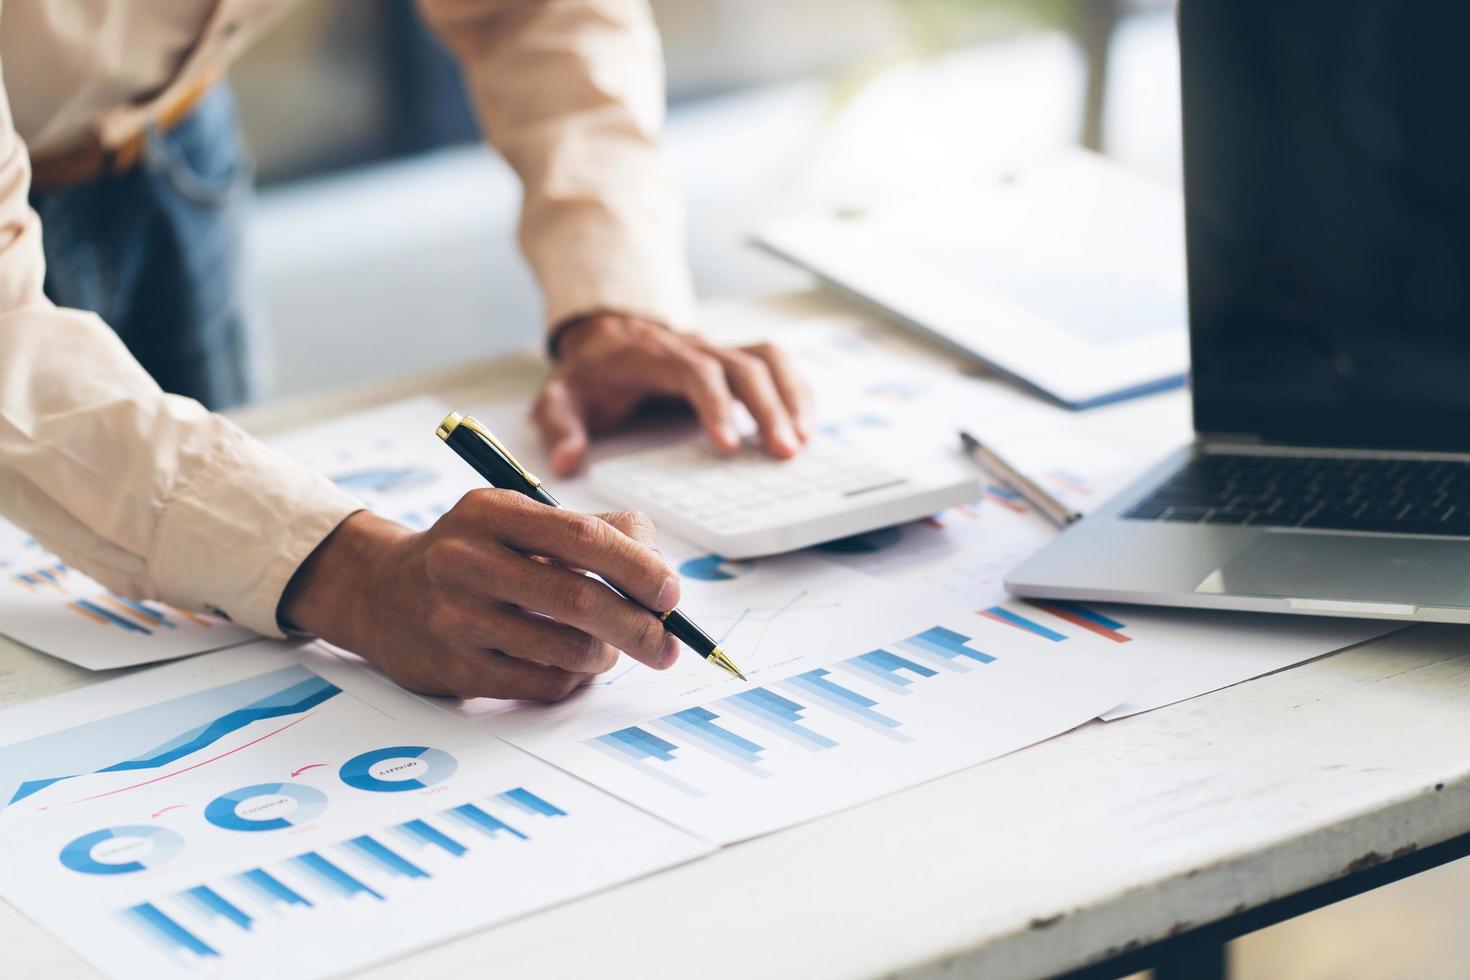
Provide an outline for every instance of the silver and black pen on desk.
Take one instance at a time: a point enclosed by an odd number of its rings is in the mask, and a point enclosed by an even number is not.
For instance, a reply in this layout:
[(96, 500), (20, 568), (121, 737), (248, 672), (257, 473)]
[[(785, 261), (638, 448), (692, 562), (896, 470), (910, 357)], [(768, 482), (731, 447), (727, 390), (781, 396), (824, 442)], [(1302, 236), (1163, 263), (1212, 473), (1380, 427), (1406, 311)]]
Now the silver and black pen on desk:
[(1018, 494), (1029, 504), (1056, 526), (1063, 529), (1079, 520), (1082, 516), (1018, 470), (993, 450), (969, 433), (962, 430), (959, 434), (967, 454), (988, 474)]

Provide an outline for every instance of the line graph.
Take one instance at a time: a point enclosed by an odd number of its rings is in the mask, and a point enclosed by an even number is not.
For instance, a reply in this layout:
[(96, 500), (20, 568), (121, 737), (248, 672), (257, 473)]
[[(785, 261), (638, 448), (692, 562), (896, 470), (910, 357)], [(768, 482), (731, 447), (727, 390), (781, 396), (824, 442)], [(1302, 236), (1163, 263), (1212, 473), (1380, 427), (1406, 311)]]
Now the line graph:
[[(302, 666), (297, 665), (129, 712), (0, 749), (0, 801), (11, 806), (57, 783), (85, 776), (134, 771), (156, 770), (182, 760), (259, 721), (305, 714), (342, 692), (339, 688)], [(70, 771), (46, 771), (58, 757), (74, 761)], [(133, 787), (111, 788), (105, 795)]]

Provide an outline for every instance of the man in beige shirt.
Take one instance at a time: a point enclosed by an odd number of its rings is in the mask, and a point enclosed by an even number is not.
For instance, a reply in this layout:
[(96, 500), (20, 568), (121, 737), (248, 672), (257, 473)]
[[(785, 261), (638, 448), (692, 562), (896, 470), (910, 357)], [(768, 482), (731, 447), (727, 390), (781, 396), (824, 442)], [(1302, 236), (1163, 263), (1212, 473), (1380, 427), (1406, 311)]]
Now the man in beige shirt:
[[(196, 401), (162, 391), (99, 316), (48, 300), (41, 222), (28, 204), (32, 168), (53, 185), (99, 182), (127, 173), (283, 6), (285, 0), (188, 0), (143, 4), (119, 0), (10, 0), (0, 11), (0, 513), (119, 594), (215, 610), (270, 637), (289, 629), (317, 635), (368, 656), (407, 687), (461, 696), (559, 698), (614, 662), (618, 648), (657, 668), (671, 664), (677, 649), (656, 618), (567, 566), (601, 572), (650, 609), (672, 608), (679, 582), (652, 547), (652, 531), (638, 515), (584, 516), (555, 511), (499, 491), (474, 492), (429, 530), (417, 533), (372, 514), (325, 479), (281, 457)], [(767, 345), (727, 350), (673, 329), (689, 322), (691, 293), (682, 254), (680, 210), (656, 150), (664, 98), (657, 38), (645, 0), (420, 0), (423, 11), (459, 58), (485, 131), (526, 187), (519, 239), (545, 294), (549, 344), (557, 363), (533, 410), (559, 473), (580, 466), (590, 430), (621, 424), (647, 399), (671, 397), (689, 402), (715, 444), (733, 449), (732, 405), (748, 406), (771, 453), (791, 456), (810, 430), (808, 395), (779, 352)]]

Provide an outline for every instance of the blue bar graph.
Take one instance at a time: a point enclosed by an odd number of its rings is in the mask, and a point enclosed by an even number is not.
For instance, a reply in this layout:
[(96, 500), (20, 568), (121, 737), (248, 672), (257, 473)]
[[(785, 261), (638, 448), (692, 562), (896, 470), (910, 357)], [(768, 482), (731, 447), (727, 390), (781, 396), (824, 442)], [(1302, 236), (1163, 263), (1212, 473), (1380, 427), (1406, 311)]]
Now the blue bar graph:
[(130, 632), (135, 632), (151, 636), (153, 631), (108, 610), (86, 599), (77, 599), (71, 605), (96, 620), (102, 621)]
[(171, 954), (187, 953), (197, 957), (219, 958), (219, 953), (151, 903), (143, 903), (124, 910), (120, 915), (123, 921), (134, 928), (147, 940), (161, 947)]
[(314, 904), (267, 872), (261, 869), (253, 869), (235, 876), (234, 880), (252, 894), (265, 906), (269, 908), (294, 905), (309, 908)]
[(829, 680), (830, 672), (822, 667), (790, 677), (785, 682), (823, 704), (827, 708), (868, 728), (900, 741), (910, 741), (909, 737), (898, 730), (901, 726), (900, 722), (873, 709), (877, 702)]
[(177, 629), (177, 624), (157, 610), (139, 601), (125, 598), (109, 592), (109, 597), (114, 601), (133, 610), (155, 624), (170, 629)]
[(362, 835), (346, 842), (343, 846), (369, 863), (391, 874), (407, 878), (429, 878), (429, 874), (382, 843), (369, 835)]
[(567, 816), (565, 812), (526, 789), (521, 787), (498, 794), (497, 799), (526, 813), (533, 816), (554, 817), (562, 817)]
[(472, 803), (467, 803), (446, 811), (444, 815), (494, 840), (502, 833), (507, 833), (522, 840), (526, 840), (528, 836)]
[[(888, 695), (907, 696), (925, 688), (923, 681), (963, 674), (996, 661), (997, 657), (978, 648), (971, 637), (937, 624), (906, 638), (833, 663), (830, 667), (809, 670), (695, 707), (587, 740), (584, 744), (696, 799), (707, 795), (701, 787), (678, 778), (691, 768), (682, 765), (691, 747), (711, 754), (753, 776), (771, 776), (767, 747), (753, 740), (749, 725), (771, 734), (785, 743), (815, 753), (840, 746), (845, 727), (830, 735), (833, 716), (903, 744), (912, 741), (901, 720), (879, 708)], [(857, 684), (853, 688), (838, 682), (836, 670)], [(744, 724), (718, 723), (722, 717)], [(878, 690), (872, 697), (862, 692)]]
[(805, 706), (763, 687), (758, 687), (716, 702), (723, 708), (804, 748), (816, 751), (835, 747), (838, 742), (802, 724), (802, 713), (807, 710)]
[(386, 900), (382, 894), (352, 876), (316, 852), (308, 852), (290, 859), (290, 863), (299, 871), (322, 886), (344, 898), (350, 898), (358, 894), (367, 894), (380, 901)]
[(964, 659), (982, 665), (994, 662), (996, 657), (968, 646), (970, 638), (942, 627), (934, 627), (898, 643), (900, 648), (931, 664), (957, 672), (965, 672), (972, 668)]
[(467, 848), (452, 838), (422, 820), (416, 819), (398, 825), (396, 830), (405, 837), (419, 846), (434, 846), (458, 858), (467, 852)]
[(1066, 635), (1051, 629), (1002, 606), (993, 606), (979, 612), (982, 616), (1048, 640), (1055, 642), (1061, 642), (1067, 639)]
[(243, 930), (250, 931), (253, 921), (250, 916), (208, 886), (200, 885), (179, 893), (179, 898), (194, 909), (207, 921), (222, 918), (231, 922)]
[(658, 768), (675, 761), (676, 745), (640, 727), (633, 726), (587, 740), (584, 744), (690, 797), (699, 798), (704, 796), (704, 792)]
[(908, 689), (914, 682), (914, 678), (903, 675), (905, 671), (921, 678), (937, 676), (937, 671), (883, 649), (876, 649), (843, 662), (844, 666), (861, 676), (896, 694), (906, 695), (912, 692)]
[(714, 723), (720, 716), (704, 707), (694, 707), (662, 718), (660, 722), (694, 739), (695, 743), (725, 761), (742, 768), (754, 775), (769, 777), (771, 772), (759, 767), (760, 754), (765, 748)]

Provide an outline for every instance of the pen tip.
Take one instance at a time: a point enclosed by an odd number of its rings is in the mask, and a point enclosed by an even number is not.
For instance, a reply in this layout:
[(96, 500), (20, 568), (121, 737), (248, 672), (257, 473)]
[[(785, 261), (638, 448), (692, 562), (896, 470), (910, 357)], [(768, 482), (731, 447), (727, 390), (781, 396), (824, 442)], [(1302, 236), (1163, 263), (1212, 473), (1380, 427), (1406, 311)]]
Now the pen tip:
[(743, 681), (748, 682), (746, 677), (720, 647), (716, 647), (709, 655), (707, 659), (720, 668)]

